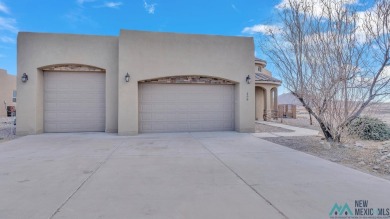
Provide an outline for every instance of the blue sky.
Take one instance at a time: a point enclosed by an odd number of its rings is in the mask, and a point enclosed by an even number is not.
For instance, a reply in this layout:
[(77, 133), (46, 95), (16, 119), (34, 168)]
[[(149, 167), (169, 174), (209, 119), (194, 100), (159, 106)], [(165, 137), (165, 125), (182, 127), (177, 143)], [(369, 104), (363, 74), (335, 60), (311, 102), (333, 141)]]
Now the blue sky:
[(239, 36), (243, 35), (248, 36), (252, 34), (242, 32), (244, 28), (265, 22), (270, 18), (274, 7), (280, 1), (261, 1), (257, 0), (249, 1), (198, 0), (194, 1), (182, 0), (173, 0), (169, 1), (159, 0), (137, 0), (123, 1), (85, 0), (38, 0), (34, 1), (22, 0), (0, 0), (0, 68), (6, 69), (11, 74), (16, 74), (16, 37), (18, 31), (41, 32), (68, 33), (102, 35), (110, 35), (117, 36), (120, 29), (128, 29), (154, 31), (188, 33)]
[[(25, 0), (0, 0), (0, 68), (5, 69), (11, 74), (16, 74), (16, 36), (19, 31), (63, 33), (67, 33), (118, 36), (120, 29), (142, 30), (151, 31), (187, 33), (237, 36), (255, 36), (260, 33), (275, 22), (276, 6), (288, 0), (275, 0), (271, 1), (259, 0), (198, 0), (194, 1), (184, 0), (127, 0), (37, 0), (33, 1)], [(359, 6), (363, 12), (372, 6), (372, 0), (343, 0), (350, 4)], [(256, 46), (256, 55), (260, 58), (268, 60)], [(269, 61), (267, 68), (273, 72), (274, 76), (279, 77)], [(259, 41), (255, 39), (255, 44)]]

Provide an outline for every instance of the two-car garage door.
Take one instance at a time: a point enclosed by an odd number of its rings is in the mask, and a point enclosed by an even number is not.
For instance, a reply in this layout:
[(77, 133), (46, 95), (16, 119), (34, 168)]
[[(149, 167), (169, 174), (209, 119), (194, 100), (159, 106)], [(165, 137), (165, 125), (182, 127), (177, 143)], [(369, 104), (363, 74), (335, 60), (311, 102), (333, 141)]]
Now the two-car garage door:
[(139, 131), (144, 133), (155, 132), (177, 132), (200, 131), (229, 131), (234, 130), (234, 85), (186, 84), (165, 84), (139, 83)]
[(105, 73), (99, 72), (44, 72), (44, 128), (45, 132), (100, 132), (105, 130)]

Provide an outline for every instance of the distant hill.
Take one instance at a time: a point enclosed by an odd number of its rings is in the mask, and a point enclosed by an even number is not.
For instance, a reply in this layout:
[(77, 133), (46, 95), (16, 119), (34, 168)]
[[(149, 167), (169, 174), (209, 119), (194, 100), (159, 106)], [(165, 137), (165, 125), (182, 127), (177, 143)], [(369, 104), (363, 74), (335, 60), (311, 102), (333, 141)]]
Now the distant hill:
[(293, 95), (290, 93), (284, 93), (286, 94), (282, 94), (278, 96), (278, 104), (293, 104), (298, 106), (302, 106), (302, 105), (298, 99)]

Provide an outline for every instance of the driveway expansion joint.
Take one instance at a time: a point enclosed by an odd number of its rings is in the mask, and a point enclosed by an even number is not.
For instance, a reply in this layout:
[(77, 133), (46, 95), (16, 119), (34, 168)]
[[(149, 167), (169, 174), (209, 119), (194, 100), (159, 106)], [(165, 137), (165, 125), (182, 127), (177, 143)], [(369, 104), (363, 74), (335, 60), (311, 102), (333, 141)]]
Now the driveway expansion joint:
[(117, 149), (125, 143), (126, 142), (122, 142), (114, 146), (114, 148), (107, 156), (102, 162), (99, 162), (98, 166), (93, 170), (89, 176), (79, 185), (75, 191), (73, 191), (71, 195), (63, 202), (49, 218), (50, 219), (54, 218), (56, 214), (60, 212), (61, 210), (69, 201), (86, 183), (89, 179), (91, 179), (94, 174), (110, 159)]
[(237, 177), (247, 186), (253, 191), (261, 198), (265, 201), (273, 208), (282, 216), (286, 219), (290, 219), (279, 209), (269, 200), (254, 188), (247, 182), (237, 173), (224, 162), (204, 144), (198, 139), (193, 136), (194, 139), (206, 150), (217, 160), (231, 172)]

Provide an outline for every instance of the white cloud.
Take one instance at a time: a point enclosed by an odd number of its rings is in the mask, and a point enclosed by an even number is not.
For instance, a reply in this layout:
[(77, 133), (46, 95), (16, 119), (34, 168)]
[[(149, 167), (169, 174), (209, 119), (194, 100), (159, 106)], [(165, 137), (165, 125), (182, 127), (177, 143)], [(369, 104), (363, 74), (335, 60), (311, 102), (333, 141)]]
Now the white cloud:
[[(387, 33), (390, 31), (390, 27), (388, 25), (384, 26), (379, 25), (379, 26), (376, 24), (387, 24), (388, 22), (389, 17), (385, 16), (377, 16), (379, 11), (383, 11), (384, 9), (377, 7), (381, 7), (376, 4), (370, 8), (364, 11), (357, 12), (358, 19), (357, 20), (357, 29), (356, 29), (358, 36), (358, 40), (362, 42), (369, 40), (373, 36), (367, 35), (366, 34), (367, 30), (364, 29), (367, 28), (371, 28), (374, 33), (378, 32), (382, 32), (383, 35), (386, 31)], [(380, 29), (377, 28), (379, 27)]]
[(242, 31), (242, 33), (254, 34), (259, 33), (263, 34), (268, 35), (271, 33), (279, 33), (281, 28), (276, 25), (268, 25), (258, 24), (250, 27), (245, 27)]
[[(87, 8), (85, 4), (90, 3), (98, 2), (98, 0), (75, 0), (76, 4), (77, 2), (77, 7), (74, 8), (63, 15), (63, 17), (70, 25), (75, 26), (81, 24), (83, 24), (96, 27), (100, 25), (93, 19), (89, 16), (86, 15), (85, 12)], [(122, 5), (122, 2), (104, 2), (106, 3), (95, 6), (92, 5), (91, 7), (96, 8), (101, 8), (105, 7), (112, 8), (119, 8), (120, 5)]]
[(0, 38), (0, 42), (5, 43), (15, 43), (16, 42), (14, 38), (9, 37), (5, 36), (1, 36)]
[(106, 2), (105, 4), (104, 2), (104, 7), (113, 8), (118, 8), (124, 3), (120, 2)]
[(98, 26), (98, 23), (96, 22), (88, 16), (85, 15), (84, 12), (83, 8), (78, 8), (76, 9), (71, 11), (67, 13), (64, 17), (71, 25), (85, 24), (90, 26), (94, 26), (94, 27)]
[[(320, 16), (323, 14), (324, 10), (324, 4), (320, 1), (322, 0), (310, 0), (306, 2), (313, 4), (312, 5), (313, 7), (311, 11), (314, 13), (312, 14), (316, 16)], [(275, 8), (281, 10), (290, 8), (290, 1), (293, 3), (299, 3), (302, 1), (300, 0), (282, 0), (279, 4), (275, 6)], [(345, 6), (348, 5), (360, 5), (359, 0), (336, 0), (337, 3), (340, 3)]]
[(84, 3), (93, 2), (96, 0), (76, 0), (77, 3), (82, 6)]
[(4, 4), (1, 0), (0, 3), (0, 12), (2, 12), (6, 14), (10, 14), (10, 10), (9, 9), (5, 4), (5, 2)]
[(18, 28), (16, 26), (16, 20), (11, 18), (8, 18), (0, 17), (0, 30), (3, 30), (8, 31), (13, 33), (17, 33), (18, 32)]
[[(281, 33), (280, 27), (274, 24), (266, 25), (259, 24), (249, 27), (245, 27), (242, 32), (243, 33), (256, 34), (254, 33), (270, 34), (270, 30), (273, 33)], [(359, 42), (363, 42), (367, 40), (363, 28), (363, 23), (367, 18), (366, 13), (375, 10), (375, 6), (370, 8), (369, 8), (364, 11), (357, 12), (358, 19), (357, 20), (357, 35)], [(321, 0), (306, 0), (307, 2), (312, 4), (313, 8), (312, 11), (314, 16), (319, 16), (323, 15), (323, 11), (324, 5)], [(293, 3), (298, 3), (303, 1), (301, 0), (281, 0), (280, 3), (275, 6), (276, 9), (281, 10), (290, 8), (290, 1)], [(337, 3), (341, 3), (342, 8), (348, 5), (364, 5), (358, 0), (336, 0)], [(371, 20), (373, 27), (376, 21), (377, 22), (375, 16), (372, 21)]]
[(383, 70), (382, 76), (388, 78), (390, 78), (390, 66), (386, 66)]
[[(344, 5), (352, 5), (359, 4), (360, 6), (359, 0), (336, 0), (336, 2), (341, 3)], [(289, 8), (290, 3), (289, 2), (290, 0), (282, 0), (279, 4), (275, 6), (275, 8), (280, 9)], [(321, 3), (321, 0), (312, 0), (308, 2), (310, 2), (314, 5), (320, 7), (324, 4)], [(302, 1), (300, 0), (293, 0), (291, 1), (294, 3), (298, 3)]]
[(239, 12), (239, 11), (235, 4), (231, 4), (232, 9), (237, 12)]
[(155, 9), (157, 4), (153, 3), (150, 4), (145, 1), (147, 0), (144, 0), (144, 7), (146, 11), (150, 14), (154, 14), (155, 13)]
[(94, 6), (94, 8), (108, 8), (115, 9), (119, 9), (122, 4), (123, 6), (123, 3), (121, 2), (106, 2), (103, 4)]

